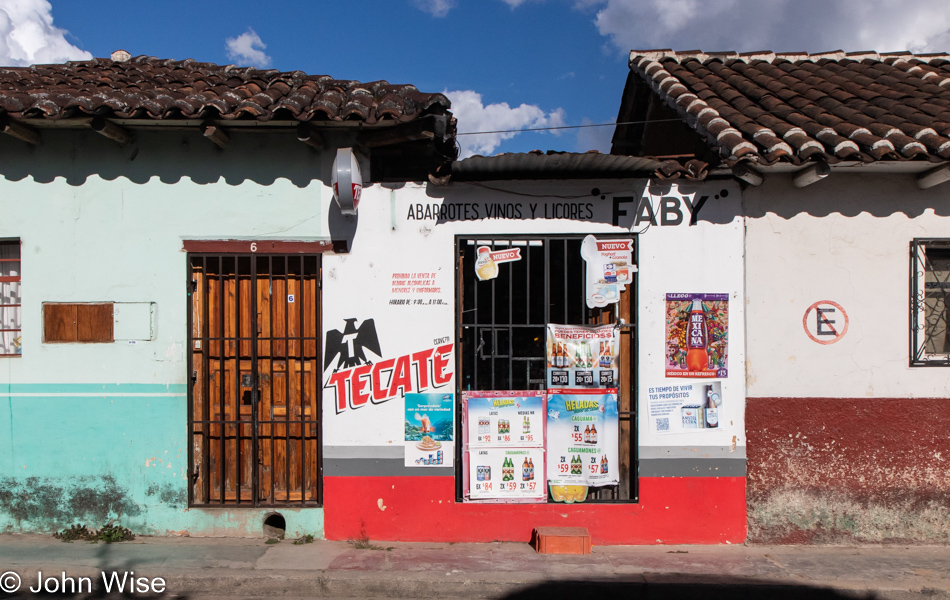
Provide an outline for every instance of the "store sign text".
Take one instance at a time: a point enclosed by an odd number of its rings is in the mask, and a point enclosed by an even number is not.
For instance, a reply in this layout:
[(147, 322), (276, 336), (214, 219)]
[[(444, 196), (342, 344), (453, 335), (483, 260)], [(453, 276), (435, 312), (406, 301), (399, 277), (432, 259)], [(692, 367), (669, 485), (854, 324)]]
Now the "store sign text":
[(336, 412), (341, 413), (348, 409), (361, 408), (369, 403), (378, 404), (409, 393), (421, 392), (446, 386), (453, 380), (451, 351), (455, 345), (448, 343), (417, 352), (333, 372), (328, 376), (325, 388), (332, 388), (335, 400)]
[[(641, 197), (638, 204), (636, 198), (632, 196), (617, 196), (613, 198), (613, 225), (620, 225), (622, 219), (628, 219), (634, 215), (634, 227), (646, 224), (657, 226), (674, 226), (682, 224), (688, 216), (688, 225), (696, 225), (699, 213), (710, 196), (691, 197), (685, 196), (664, 196), (659, 198), (655, 206), (650, 196)], [(631, 212), (631, 207), (636, 204), (635, 212)], [(724, 189), (719, 195), (727, 195)]]

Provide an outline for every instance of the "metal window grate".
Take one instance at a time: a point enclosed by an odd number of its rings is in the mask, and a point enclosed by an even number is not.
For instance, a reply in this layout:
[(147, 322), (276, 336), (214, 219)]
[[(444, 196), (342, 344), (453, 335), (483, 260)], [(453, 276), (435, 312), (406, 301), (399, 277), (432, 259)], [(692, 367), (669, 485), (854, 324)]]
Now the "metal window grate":
[(189, 393), (189, 460), (193, 471), (188, 501), (194, 506), (315, 506), (321, 504), (320, 417), (319, 255), (189, 255), (189, 369), (193, 375)]
[(22, 332), (21, 249), (20, 239), (0, 241), (0, 356), (19, 356), (22, 352)]
[[(583, 236), (484, 236), (456, 238), (458, 264), (457, 281), (459, 303), (457, 319), (459, 391), (516, 390), (540, 390), (545, 388), (545, 338), (547, 323), (582, 324), (612, 324), (619, 315), (629, 326), (622, 330), (621, 351), (626, 358), (620, 372), (620, 485), (591, 489), (588, 499), (595, 502), (629, 502), (637, 499), (635, 383), (636, 279), (623, 294), (619, 305), (602, 309), (588, 309), (585, 296), (585, 264), (580, 252)], [(495, 279), (479, 281), (474, 273), (477, 247), (488, 246), (495, 250), (520, 247), (522, 259), (505, 264)], [(461, 500), (461, 477), (457, 477), (457, 498)], [(460, 446), (457, 465), (462, 464)]]
[(911, 241), (910, 254), (910, 290), (911, 294), (910, 309), (910, 339), (911, 355), (910, 366), (950, 366), (950, 329), (947, 324), (950, 311), (950, 239), (917, 239)]

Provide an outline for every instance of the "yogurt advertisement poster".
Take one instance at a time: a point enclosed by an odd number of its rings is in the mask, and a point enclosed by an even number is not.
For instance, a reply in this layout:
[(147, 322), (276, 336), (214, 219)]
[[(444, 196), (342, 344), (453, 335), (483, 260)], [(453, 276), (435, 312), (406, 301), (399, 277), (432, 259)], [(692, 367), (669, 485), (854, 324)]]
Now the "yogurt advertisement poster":
[(406, 393), (405, 398), (405, 466), (416, 467), (453, 466), (454, 454), (454, 395), (443, 393)]
[(549, 393), (547, 407), (547, 440), (548, 480), (551, 485), (579, 485), (598, 486), (613, 485), (619, 483), (618, 470), (619, 462), (618, 447), (619, 421), (616, 389), (570, 390), (551, 389)]
[(728, 374), (728, 294), (672, 293), (666, 295), (666, 377), (726, 378)]

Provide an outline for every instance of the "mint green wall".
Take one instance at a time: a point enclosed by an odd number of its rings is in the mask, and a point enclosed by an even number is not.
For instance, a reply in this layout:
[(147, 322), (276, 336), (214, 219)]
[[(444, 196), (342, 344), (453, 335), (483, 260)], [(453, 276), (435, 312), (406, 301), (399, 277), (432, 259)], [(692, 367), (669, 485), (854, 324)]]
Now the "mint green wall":
[[(136, 133), (136, 143), (124, 148), (92, 132), (44, 130), (42, 144), (36, 148), (0, 135), (0, 237), (22, 240), (23, 355), (0, 359), (0, 531), (49, 531), (77, 522), (100, 527), (111, 517), (141, 533), (209, 535), (259, 535), (266, 510), (200, 510), (187, 508), (187, 335), (186, 258), (181, 241), (188, 238), (325, 239), (330, 158), (297, 141), (294, 134), (232, 134), (232, 145), (222, 151), (195, 132)], [(42, 339), (42, 302), (155, 302), (154, 340), (105, 344), (43, 344)], [(289, 535), (322, 534), (323, 510), (283, 510)]]

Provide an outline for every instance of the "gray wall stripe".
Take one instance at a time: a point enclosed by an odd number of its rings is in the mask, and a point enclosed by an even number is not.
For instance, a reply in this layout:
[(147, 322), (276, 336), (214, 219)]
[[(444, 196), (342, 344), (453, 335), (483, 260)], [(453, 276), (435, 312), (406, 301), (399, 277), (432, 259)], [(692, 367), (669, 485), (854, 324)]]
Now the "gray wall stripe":
[(638, 449), (639, 459), (692, 459), (697, 460), (717, 458), (722, 459), (746, 459), (746, 446), (736, 446), (734, 449), (730, 446), (640, 446)]
[(412, 477), (427, 476), (453, 477), (455, 473), (455, 467), (405, 467), (404, 458), (394, 459), (366, 459), (358, 458), (352, 459), (330, 458), (324, 457), (323, 466), (323, 476), (347, 476), (380, 477), (408, 476)]
[[(746, 462), (744, 458), (728, 459), (703, 459), (694, 457), (690, 459), (641, 459), (639, 465), (639, 476), (644, 477), (746, 477)], [(403, 458), (394, 459), (364, 458), (334, 458), (324, 457), (324, 476), (362, 476), (366, 477), (427, 476), (455, 477), (455, 467), (405, 467)]]
[(735, 459), (697, 459), (640, 459), (639, 464), (639, 476), (644, 477), (746, 477), (746, 462), (745, 458)]

